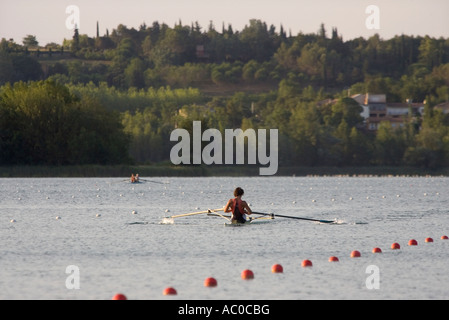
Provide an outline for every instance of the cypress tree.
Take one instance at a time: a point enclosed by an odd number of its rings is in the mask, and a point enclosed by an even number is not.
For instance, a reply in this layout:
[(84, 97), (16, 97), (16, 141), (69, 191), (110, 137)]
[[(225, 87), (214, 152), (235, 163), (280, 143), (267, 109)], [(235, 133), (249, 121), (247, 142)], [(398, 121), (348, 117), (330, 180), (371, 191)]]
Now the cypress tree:
[(79, 31), (77, 26), (75, 26), (75, 29), (72, 44), (72, 52), (77, 52), (79, 49)]

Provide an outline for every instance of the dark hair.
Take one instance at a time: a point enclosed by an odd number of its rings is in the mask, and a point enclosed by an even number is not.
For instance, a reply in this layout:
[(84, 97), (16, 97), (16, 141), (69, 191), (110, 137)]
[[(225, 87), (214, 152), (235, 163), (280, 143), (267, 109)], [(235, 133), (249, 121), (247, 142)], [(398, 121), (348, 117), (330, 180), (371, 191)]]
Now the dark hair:
[(238, 187), (234, 190), (234, 195), (235, 197), (240, 196), (242, 196), (244, 194), (244, 190), (242, 188)]

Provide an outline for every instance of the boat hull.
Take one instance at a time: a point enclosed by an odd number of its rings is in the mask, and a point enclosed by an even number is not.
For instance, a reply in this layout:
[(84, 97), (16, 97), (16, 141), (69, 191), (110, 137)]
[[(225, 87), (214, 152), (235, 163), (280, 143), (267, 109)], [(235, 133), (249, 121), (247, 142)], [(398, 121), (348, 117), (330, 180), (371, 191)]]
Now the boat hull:
[(256, 218), (258, 219), (253, 219), (244, 223), (235, 222), (231, 223), (231, 222), (223, 224), (227, 227), (243, 227), (247, 226), (263, 224), (271, 222), (272, 218)]

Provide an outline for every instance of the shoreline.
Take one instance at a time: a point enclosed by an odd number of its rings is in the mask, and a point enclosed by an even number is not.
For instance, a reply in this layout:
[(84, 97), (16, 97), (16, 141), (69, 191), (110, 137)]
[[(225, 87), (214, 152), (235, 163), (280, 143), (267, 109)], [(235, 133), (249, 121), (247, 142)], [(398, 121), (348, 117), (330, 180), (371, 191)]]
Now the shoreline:
[[(105, 166), (96, 165), (76, 166), (8, 166), (0, 167), (0, 178), (59, 178), (118, 177), (128, 177), (133, 173), (137, 173), (142, 177), (219, 177), (223, 176), (228, 177), (255, 177), (259, 176), (259, 167), (255, 166), (219, 166), (191, 165), (185, 166), (163, 165), (127, 165)], [(317, 176), (341, 176), (366, 177), (373, 176), (377, 177), (384, 176), (449, 176), (449, 168), (430, 169), (411, 167), (402, 167), (370, 166), (368, 167), (279, 167), (278, 173), (273, 176), (294, 176), (298, 177)]]

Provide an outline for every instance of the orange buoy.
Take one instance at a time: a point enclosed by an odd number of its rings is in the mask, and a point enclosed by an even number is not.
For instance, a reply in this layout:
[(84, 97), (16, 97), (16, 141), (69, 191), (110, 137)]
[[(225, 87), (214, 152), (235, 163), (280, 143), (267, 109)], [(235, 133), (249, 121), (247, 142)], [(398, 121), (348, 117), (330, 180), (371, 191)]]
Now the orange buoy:
[(123, 294), (119, 293), (115, 295), (112, 298), (112, 300), (127, 300), (127, 297)]
[(312, 267), (313, 265), (311, 261), (306, 259), (307, 260), (303, 260), (301, 265), (303, 266), (301, 267)]
[(442, 238), (440, 239), (444, 240), (448, 240), (448, 236), (444, 235), (440, 237)]
[(351, 252), (351, 258), (356, 258), (361, 257), (361, 253), (359, 251), (355, 250)]
[(329, 262), (339, 262), (339, 261), (338, 257), (334, 256), (332, 256), (329, 258)]
[(177, 295), (177, 291), (173, 288), (171, 287), (169, 287), (165, 289), (164, 288), (163, 295)]
[(391, 249), (396, 250), (400, 249), (401, 248), (399, 244), (398, 243), (394, 243), (391, 245)]
[(379, 248), (377, 247), (373, 249), (372, 252), (375, 253), (382, 253), (382, 250)]
[(242, 279), (247, 280), (255, 279), (254, 278), (254, 274), (251, 270), (247, 269), (243, 270), (241, 275)]
[(217, 281), (216, 279), (212, 277), (209, 277), (205, 279), (204, 284), (205, 287), (216, 287), (217, 285)]
[(434, 242), (432, 238), (429, 237), (425, 239), (426, 244), (427, 243), (431, 243)]
[(283, 269), (282, 265), (278, 264), (274, 264), (276, 265), (273, 265), (271, 269), (272, 273), (283, 273)]
[(418, 244), (418, 243), (415, 239), (411, 239), (408, 243), (409, 246), (417, 246)]

